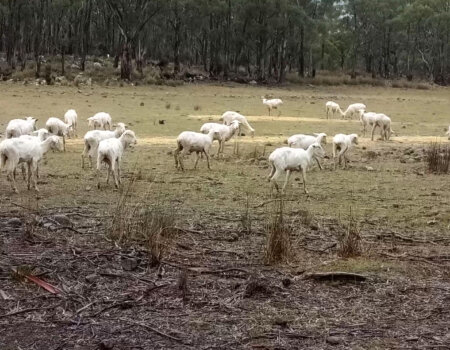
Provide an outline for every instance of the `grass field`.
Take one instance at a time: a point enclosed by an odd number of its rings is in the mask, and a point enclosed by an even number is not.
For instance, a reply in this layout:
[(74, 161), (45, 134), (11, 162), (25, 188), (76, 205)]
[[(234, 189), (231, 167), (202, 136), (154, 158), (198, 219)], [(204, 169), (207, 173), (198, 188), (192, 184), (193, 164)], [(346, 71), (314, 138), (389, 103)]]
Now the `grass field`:
[[(79, 118), (78, 138), (68, 140), (66, 153), (48, 153), (41, 167), (40, 192), (28, 191), (22, 179), (18, 179), (19, 194), (13, 194), (4, 174), (0, 178), (0, 223), (3, 233), (0, 237), (0, 277), (6, 282), (3, 288), (13, 298), (0, 306), (4, 314), (17, 311), (17, 300), (22, 300), (22, 308), (61, 307), (67, 315), (59, 316), (53, 311), (29, 313), (0, 321), (0, 329), (11, 335), (0, 341), (0, 348), (13, 349), (33, 343), (36, 349), (42, 348), (43, 334), (53, 334), (52, 346), (79, 344), (80, 348), (94, 349), (107, 338), (114, 343), (111, 348), (141, 348), (152, 344), (156, 348), (343, 348), (368, 349), (436, 347), (450, 345), (448, 330), (449, 285), (450, 203), (449, 175), (434, 175), (427, 172), (423, 153), (431, 142), (449, 143), (443, 136), (450, 122), (449, 89), (414, 90), (368, 87), (275, 88), (234, 85), (188, 85), (177, 87), (97, 87), (91, 88), (12, 85), (0, 85), (0, 131), (10, 119), (31, 115), (39, 118), (38, 127), (42, 127), (49, 116), (61, 117), (68, 108), (76, 108)], [(352, 162), (349, 169), (332, 171), (332, 159), (325, 160), (325, 170), (312, 169), (307, 175), (309, 197), (302, 192), (301, 175), (295, 175), (285, 197), (285, 219), (296, 227), (291, 236), (292, 252), (288, 264), (276, 267), (264, 265), (265, 227), (273, 209), (271, 202), (274, 198), (266, 179), (268, 172), (267, 156), (293, 133), (326, 132), (330, 143), (335, 133), (360, 133), (360, 123), (355, 120), (325, 119), (325, 103), (329, 99), (344, 107), (353, 102), (364, 102), (370, 111), (382, 112), (390, 116), (396, 133), (389, 142), (373, 141), (366, 135), (349, 155)], [(102, 172), (103, 189), (97, 190), (94, 170), (81, 168), (82, 137), (87, 130), (86, 118), (100, 111), (109, 112), (115, 122), (124, 121), (138, 136), (138, 145), (126, 153), (123, 165), (124, 186), (118, 191), (105, 184), (106, 171)], [(108, 224), (119, 201), (127, 196), (129, 202), (170, 210), (174, 226), (179, 229), (163, 260), (166, 272), (160, 282), (157, 270), (149, 265), (145, 245), (112, 242)], [(245, 115), (256, 130), (255, 137), (242, 136), (237, 157), (232, 155), (232, 142), (225, 147), (225, 159), (212, 159), (212, 171), (207, 170), (205, 160), (193, 171), (194, 157), (185, 160), (186, 172), (175, 171), (172, 153), (177, 135), (184, 130), (198, 130), (204, 122), (217, 120), (225, 110), (235, 110)], [(27, 264), (65, 292), (57, 303), (30, 284), (19, 283), (8, 276), (9, 267)], [(334, 245), (345, 230), (351, 212), (363, 238), (364, 255), (354, 259), (339, 259)], [(45, 218), (64, 213), (72, 220), (78, 233), (65, 229), (49, 230), (47, 225), (37, 225), (31, 238), (25, 235), (27, 224), (13, 230), (6, 224), (13, 216), (25, 222), (33, 216)], [(372, 279), (362, 285), (336, 282), (322, 284), (301, 279), (305, 272), (341, 270), (366, 274)], [(270, 95), (284, 100), (280, 115), (268, 116), (260, 95)], [(188, 297), (180, 287), (180, 270), (188, 273)], [(128, 258), (139, 260), (138, 266), (129, 272), (120, 263)], [(267, 287), (248, 296), (248, 286), (255, 280)], [(160, 335), (132, 322), (144, 323), (183, 341)], [(18, 337), (35, 330), (28, 342)], [(85, 276), (95, 274), (96, 283), (86, 282)], [(283, 278), (293, 282), (290, 288), (280, 285)], [(27, 299), (38, 294), (42, 304)], [(108, 301), (119, 307), (106, 310)], [(326, 152), (331, 157), (331, 147), (328, 143)], [(84, 311), (75, 312), (92, 302)]]

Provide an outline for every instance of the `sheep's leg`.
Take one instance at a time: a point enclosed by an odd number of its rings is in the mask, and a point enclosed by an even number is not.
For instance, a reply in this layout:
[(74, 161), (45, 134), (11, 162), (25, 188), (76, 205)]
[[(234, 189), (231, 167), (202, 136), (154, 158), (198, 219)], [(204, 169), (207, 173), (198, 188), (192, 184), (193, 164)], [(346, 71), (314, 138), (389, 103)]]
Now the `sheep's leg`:
[[(39, 192), (39, 190), (37, 186), (37, 173), (38, 163), (33, 161), (32, 164), (29, 164), (29, 172), (32, 174), (30, 175), (34, 175), (33, 179), (34, 183), (34, 188), (36, 192)], [(32, 177), (33, 176), (30, 176), (30, 180)]]
[(115, 166), (116, 164), (116, 160), (114, 160), (110, 162), (110, 172), (112, 172), (114, 182), (116, 190), (119, 186), (118, 179), (117, 179)]
[(106, 182), (106, 184), (109, 184), (109, 181), (111, 173), (111, 167), (108, 163), (107, 177)]
[(65, 141), (65, 136), (64, 135), (62, 136), (63, 140), (63, 148), (64, 152), (66, 152)]
[(37, 163), (36, 168), (36, 178), (39, 179), (40, 179), (39, 170), (39, 163)]
[(318, 165), (320, 170), (323, 170), (323, 168), (321, 164), (317, 158), (315, 158), (316, 161)]
[(285, 182), (282, 188), (282, 193), (284, 193), (286, 188), (289, 181), (290, 176), (291, 174), (291, 170), (287, 170), (286, 173)]
[(272, 168), (270, 173), (267, 179), (270, 182), (273, 177), (273, 176), (275, 173), (276, 169), (273, 163), (271, 164), (272, 166)]
[(29, 161), (27, 164), (28, 171), (27, 180), (27, 189), (30, 190), (31, 188), (31, 174), (32, 176), (31, 169), (31, 164)]
[(302, 177), (303, 181), (304, 193), (307, 194), (309, 193), (306, 188), (306, 169), (302, 168)]
[(220, 140), (218, 141), (219, 145), (218, 150), (216, 156), (218, 159), (219, 157), (219, 156), (222, 150), (223, 141)]
[(207, 165), (209, 170), (211, 170), (210, 165), (210, 158), (209, 154), (205, 151), (203, 151), (205, 154), (207, 161)]
[[(200, 158), (200, 152), (196, 152), (196, 157), (197, 155), (196, 160), (194, 165), (194, 169), (196, 169), (198, 164), (198, 162)], [(206, 152), (205, 153), (206, 155)]]
[(121, 176), (120, 161), (121, 160), (117, 159), (117, 170), (118, 178), (118, 182), (119, 184), (123, 183), (121, 181)]
[[(88, 153), (89, 151), (86, 145), (86, 143), (83, 150), (83, 151), (81, 155), (81, 165), (83, 170), (84, 168), (84, 158), (90, 153)], [(90, 154), (89, 157), (91, 164), (91, 168), (92, 166), (92, 160)]]
[(371, 137), (371, 141), (373, 141), (375, 129), (376, 129), (376, 124), (374, 124), (372, 128)]
[(7, 174), (7, 178), (11, 183), (12, 189), (15, 193), (19, 193), (17, 188), (15, 180), (14, 175), (13, 176), (14, 171), (9, 171)]
[(178, 160), (179, 152), (180, 152), (178, 148), (174, 150), (174, 155), (175, 165), (176, 169), (178, 169), (179, 163), (179, 158)]
[(268, 109), (269, 117), (271, 114), (271, 109), (269, 106)]
[(22, 163), (21, 169), (22, 175), (24, 181), (27, 179), (25, 167), (25, 164)]
[(97, 159), (96, 177), (97, 179), (97, 188), (100, 189), (100, 171), (101, 163), (100, 159)]
[(332, 153), (333, 153), (334, 166), (334, 170), (336, 170), (336, 149), (337, 147), (335, 143), (333, 143), (333, 149)]

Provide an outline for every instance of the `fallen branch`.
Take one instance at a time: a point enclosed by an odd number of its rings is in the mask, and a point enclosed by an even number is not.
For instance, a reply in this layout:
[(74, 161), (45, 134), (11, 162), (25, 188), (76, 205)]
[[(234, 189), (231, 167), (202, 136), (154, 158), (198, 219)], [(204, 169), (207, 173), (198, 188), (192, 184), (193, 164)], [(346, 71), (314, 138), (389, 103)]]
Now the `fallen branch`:
[(125, 318), (121, 318), (118, 320), (120, 320), (129, 324), (130, 324), (142, 327), (155, 333), (159, 335), (172, 340), (180, 343), (186, 345), (191, 345), (186, 343), (181, 339), (170, 335), (158, 330), (157, 329), (145, 324), (137, 322)]
[(307, 279), (313, 279), (319, 281), (333, 281), (337, 280), (350, 281), (364, 281), (368, 278), (365, 276), (360, 274), (344, 272), (317, 272), (315, 273), (310, 273), (305, 275), (306, 280)]
[(10, 313), (2, 315), (0, 315), (0, 318), (5, 318), (7, 317), (16, 315), (30, 312), (34, 311), (51, 309), (57, 307), (55, 306), (50, 306), (52, 307), (35, 308), (31, 308), (25, 309)]

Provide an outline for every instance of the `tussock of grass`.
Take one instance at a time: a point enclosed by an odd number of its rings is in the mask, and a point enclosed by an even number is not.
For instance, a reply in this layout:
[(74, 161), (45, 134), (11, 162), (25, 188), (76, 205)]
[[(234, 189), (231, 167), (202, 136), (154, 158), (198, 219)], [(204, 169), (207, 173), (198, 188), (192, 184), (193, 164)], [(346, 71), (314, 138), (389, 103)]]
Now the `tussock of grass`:
[(447, 145), (445, 146), (438, 143), (432, 143), (426, 151), (426, 161), (429, 171), (436, 174), (445, 174), (449, 172), (450, 166), (450, 147)]
[(290, 236), (292, 229), (285, 221), (284, 214), (284, 200), (281, 198), (275, 201), (273, 206), (274, 208), (273, 212), (267, 215), (268, 219), (265, 229), (267, 236), (267, 241), (265, 257), (265, 264), (271, 264), (284, 263), (289, 260), (291, 247)]

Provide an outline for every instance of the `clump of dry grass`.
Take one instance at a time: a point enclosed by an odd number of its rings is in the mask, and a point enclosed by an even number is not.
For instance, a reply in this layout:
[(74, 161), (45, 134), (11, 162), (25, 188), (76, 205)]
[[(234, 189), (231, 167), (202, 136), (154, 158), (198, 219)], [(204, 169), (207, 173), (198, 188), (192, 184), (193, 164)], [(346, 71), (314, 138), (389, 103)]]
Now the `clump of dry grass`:
[(357, 221), (350, 207), (350, 212), (348, 225), (344, 234), (340, 237), (339, 242), (338, 254), (340, 257), (347, 258), (353, 257), (360, 256), (362, 252), (360, 229)]
[(249, 192), (248, 194), (247, 192), (246, 197), (245, 207), (242, 214), (241, 215), (240, 219), (242, 228), (248, 235), (252, 232), (252, 220), (250, 212), (250, 203)]
[(197, 111), (201, 110), (201, 106), (199, 105), (194, 105), (194, 107), (193, 107), (195, 111)]
[(268, 215), (268, 221), (265, 228), (267, 235), (267, 240), (265, 256), (265, 263), (268, 264), (284, 263), (288, 261), (290, 257), (291, 244), (290, 239), (290, 235), (292, 231), (292, 227), (285, 222), (284, 213), (284, 201), (281, 197), (274, 202), (274, 211)]
[(426, 161), (429, 171), (436, 174), (445, 174), (449, 172), (450, 166), (450, 147), (442, 145), (438, 143), (432, 143), (426, 151)]
[(151, 266), (155, 266), (159, 265), (164, 255), (170, 247), (173, 236), (176, 230), (175, 225), (176, 214), (172, 207), (166, 207), (159, 202), (152, 204), (149, 203), (149, 196), (141, 200), (134, 202), (129, 199), (133, 198), (132, 192), (136, 179), (134, 178), (130, 182), (121, 195), (112, 213), (113, 219), (109, 228), (109, 237), (114, 240), (117, 244), (138, 244), (144, 246), (148, 252)]

